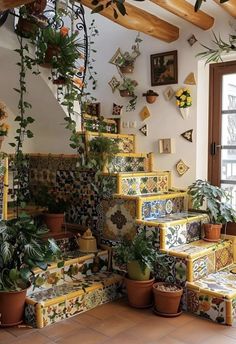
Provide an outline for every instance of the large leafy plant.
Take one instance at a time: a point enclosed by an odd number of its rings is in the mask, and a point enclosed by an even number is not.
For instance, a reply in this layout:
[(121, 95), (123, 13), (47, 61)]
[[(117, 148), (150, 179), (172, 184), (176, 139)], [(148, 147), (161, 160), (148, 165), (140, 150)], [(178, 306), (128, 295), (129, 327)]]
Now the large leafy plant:
[(225, 190), (216, 186), (211, 185), (208, 181), (198, 180), (190, 185), (188, 189), (188, 194), (191, 196), (193, 208), (195, 209), (199, 209), (205, 206), (208, 214), (210, 218), (211, 223), (224, 224), (228, 222), (236, 222), (236, 211), (232, 207), (229, 202), (231, 197), (229, 195)]
[(143, 273), (147, 267), (153, 272), (158, 257), (161, 255), (157, 253), (157, 248), (155, 247), (156, 233), (154, 233), (151, 235), (147, 235), (146, 231), (143, 229), (135, 236), (133, 240), (124, 239), (115, 247), (114, 252), (114, 258), (116, 262), (120, 265), (126, 265), (132, 261), (137, 261), (142, 269)]
[(60, 256), (60, 250), (53, 239), (48, 239), (48, 241), (43, 240), (42, 236), (45, 232), (45, 228), (38, 228), (30, 217), (23, 215), (16, 219), (0, 222), (0, 291), (12, 291), (21, 290), (29, 287), (30, 283), (34, 283), (34, 273), (33, 269), (37, 267), (41, 269), (46, 270), (50, 262), (55, 261), (55, 258)]

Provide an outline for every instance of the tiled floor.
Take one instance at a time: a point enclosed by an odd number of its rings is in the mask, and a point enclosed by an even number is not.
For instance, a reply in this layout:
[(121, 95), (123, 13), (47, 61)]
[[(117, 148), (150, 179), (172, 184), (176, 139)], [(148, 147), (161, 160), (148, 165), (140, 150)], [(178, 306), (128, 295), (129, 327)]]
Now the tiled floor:
[(90, 311), (76, 316), (72, 318), (47, 327), (40, 330), (32, 329), (24, 327), (18, 328), (0, 329), (0, 344), (51, 344), (55, 343), (62, 344), (98, 344), (102, 343), (107, 344), (187, 344), (236, 344), (236, 327), (230, 327), (216, 324), (193, 316), (188, 314), (183, 314), (177, 318), (162, 318), (153, 314), (151, 310), (139, 310), (129, 307), (124, 299), (122, 300), (101, 306)]

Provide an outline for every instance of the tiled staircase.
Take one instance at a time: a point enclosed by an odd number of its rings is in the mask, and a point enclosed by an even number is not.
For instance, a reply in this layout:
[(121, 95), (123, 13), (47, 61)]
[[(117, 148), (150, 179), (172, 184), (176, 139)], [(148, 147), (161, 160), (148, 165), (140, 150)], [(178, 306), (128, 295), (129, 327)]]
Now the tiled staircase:
[[(38, 271), (38, 287), (29, 291), (27, 300), (26, 313), (27, 322), (40, 328), (113, 300), (122, 295), (122, 285), (123, 279), (119, 273), (119, 268), (113, 263), (115, 273), (110, 272), (108, 268), (111, 257), (108, 253), (123, 238), (132, 239), (135, 234), (143, 228), (148, 232), (154, 232), (156, 236), (156, 249), (164, 254), (162, 258), (157, 261), (155, 276), (158, 280), (175, 283), (184, 287), (184, 295), (182, 301), (184, 310), (220, 323), (232, 325), (236, 312), (236, 277), (231, 271), (236, 272), (236, 264), (234, 267), (233, 252), (234, 246), (230, 240), (223, 239), (220, 243), (207, 242), (201, 239), (201, 230), (202, 224), (208, 222), (208, 216), (203, 213), (187, 212), (187, 195), (185, 190), (174, 189), (171, 184), (171, 173), (167, 171), (153, 171), (152, 154), (136, 153), (135, 142), (135, 135), (118, 134), (116, 128), (108, 126), (110, 132), (103, 134), (115, 140), (119, 139), (119, 145), (122, 152), (118, 154), (104, 170), (104, 178), (110, 175), (114, 182), (114, 193), (112, 199), (104, 199), (96, 206), (97, 238), (104, 250), (100, 250), (95, 254), (80, 254), (77, 250), (70, 252), (69, 246), (62, 242), (65, 255), (65, 262), (63, 266), (53, 264), (47, 272)], [(87, 131), (83, 134), (87, 142), (98, 135), (96, 124), (93, 119), (87, 129), (92, 126), (93, 130)]]

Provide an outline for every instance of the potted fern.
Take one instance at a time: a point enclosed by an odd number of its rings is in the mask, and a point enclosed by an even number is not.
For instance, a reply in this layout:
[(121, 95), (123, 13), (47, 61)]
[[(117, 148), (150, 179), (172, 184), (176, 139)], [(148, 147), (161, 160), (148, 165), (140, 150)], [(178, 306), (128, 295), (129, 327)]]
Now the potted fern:
[(194, 209), (201, 209), (204, 205), (205, 207), (210, 219), (210, 224), (204, 224), (204, 228), (205, 236), (204, 240), (209, 241), (218, 241), (220, 238), (223, 223), (225, 225), (229, 222), (236, 222), (236, 212), (232, 207), (229, 202), (231, 197), (229, 195), (225, 190), (219, 187), (211, 185), (208, 181), (198, 180), (190, 185), (188, 189), (188, 193), (191, 197), (192, 201), (192, 205)]
[(47, 269), (49, 263), (53, 261), (60, 255), (60, 251), (54, 240), (50, 239), (46, 241), (41, 238), (45, 232), (45, 228), (41, 228), (37, 227), (29, 216), (22, 214), (19, 218), (7, 221), (0, 221), (0, 304), (1, 326), (13, 326), (22, 322), (24, 310), (24, 306), (27, 289), (35, 280), (33, 268)]
[(158, 255), (155, 245), (155, 233), (149, 237), (144, 229), (135, 236), (133, 240), (122, 240), (118, 246), (114, 250), (114, 258), (116, 263), (120, 266), (127, 267), (127, 275), (125, 279), (126, 289), (127, 287), (128, 298), (130, 305), (137, 308), (142, 308), (149, 307), (153, 304), (152, 295), (152, 290), (154, 279), (151, 275), (151, 271), (153, 271)]

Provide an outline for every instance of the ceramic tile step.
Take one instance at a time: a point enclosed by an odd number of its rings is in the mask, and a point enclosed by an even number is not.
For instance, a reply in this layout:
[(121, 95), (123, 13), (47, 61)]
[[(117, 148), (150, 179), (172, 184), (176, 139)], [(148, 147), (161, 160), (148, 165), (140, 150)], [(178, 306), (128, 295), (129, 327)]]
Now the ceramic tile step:
[(83, 132), (86, 131), (104, 133), (111, 133), (118, 134), (120, 131), (120, 119), (112, 118), (105, 118), (101, 119), (101, 117), (93, 116), (84, 113), (83, 118), (82, 127), (81, 129)]
[(35, 269), (34, 271), (36, 278), (36, 283), (29, 288), (27, 293), (28, 295), (33, 292), (37, 292), (42, 290), (46, 290), (54, 287), (62, 285), (66, 282), (71, 282), (75, 280), (80, 280), (80, 279), (98, 272), (104, 272), (108, 270), (109, 260), (108, 250), (99, 250), (95, 253), (82, 253), (77, 250), (76, 251), (66, 252), (63, 257), (59, 262), (51, 263), (51, 264), (46, 271), (39, 269)]
[(179, 284), (185, 287), (186, 281), (192, 282), (204, 277), (213, 272), (216, 272), (233, 263), (233, 245), (231, 240), (222, 240), (218, 243), (207, 242), (203, 240), (198, 240), (190, 243), (165, 250), (160, 250), (165, 254), (162, 258), (157, 260), (156, 269), (156, 278), (159, 280)]
[(235, 323), (236, 317), (236, 264), (232, 264), (224, 269), (210, 274), (197, 281), (191, 283), (187, 282), (186, 293), (186, 297), (187, 311), (204, 318), (223, 324), (232, 325)]
[(148, 232), (155, 232), (157, 237), (156, 242), (156, 248), (164, 250), (169, 249), (201, 239), (202, 225), (209, 222), (209, 218), (207, 214), (203, 213), (187, 212), (182, 212), (180, 213), (175, 213), (171, 214), (151, 220), (137, 220), (138, 230), (144, 229)]
[(105, 166), (103, 173), (104, 172), (116, 173), (123, 172), (151, 172), (153, 169), (153, 153), (119, 153), (115, 155), (115, 156), (109, 164), (109, 165)]
[(137, 229), (136, 219), (142, 219), (142, 211), (148, 212), (157, 217), (161, 215), (165, 216), (167, 212), (174, 212), (178, 213), (182, 211), (186, 208), (185, 203), (186, 191), (176, 191), (162, 192), (152, 196), (122, 195), (114, 195), (113, 199), (106, 199), (101, 201), (99, 211), (97, 226), (98, 233), (102, 244), (109, 246), (114, 246), (123, 238), (132, 239), (136, 233)]
[[(108, 133), (104, 133), (101, 135), (107, 137), (115, 142), (118, 142), (118, 147), (119, 145), (120, 152), (125, 153), (135, 153), (136, 151), (136, 143), (135, 138), (136, 138), (134, 134), (116, 134)], [(94, 138), (102, 134), (99, 133), (87, 131), (86, 132), (82, 134), (85, 135), (86, 142), (88, 142)]]
[(66, 319), (83, 312), (87, 311), (100, 305), (114, 300), (122, 296), (122, 289), (123, 279), (121, 275), (108, 272), (101, 272), (87, 277), (50, 288), (50, 289), (34, 292), (27, 296), (25, 310), (25, 322), (33, 327), (42, 328), (50, 324)]
[(124, 195), (130, 195), (155, 194), (161, 191), (168, 191), (170, 188), (171, 180), (170, 171), (155, 171), (153, 172), (146, 172), (124, 173), (117, 173), (117, 194)]

